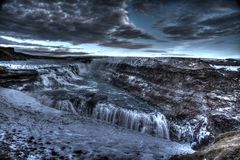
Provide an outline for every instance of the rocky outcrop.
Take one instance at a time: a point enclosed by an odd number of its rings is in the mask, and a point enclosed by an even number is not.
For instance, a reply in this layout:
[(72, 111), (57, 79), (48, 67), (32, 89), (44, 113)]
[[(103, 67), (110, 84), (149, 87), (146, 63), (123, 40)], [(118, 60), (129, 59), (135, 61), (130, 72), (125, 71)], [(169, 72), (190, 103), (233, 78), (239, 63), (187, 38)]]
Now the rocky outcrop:
[(27, 82), (32, 82), (36, 80), (37, 80), (38, 76), (38, 72), (34, 70), (11, 70), (4, 67), (0, 67), (0, 86), (5, 87), (9, 87), (13, 85), (22, 83)]
[(14, 48), (8, 47), (9, 48), (1, 47), (0, 48), (0, 60), (25, 60), (29, 58), (31, 57), (22, 53), (16, 52), (15, 52)]
[(176, 156), (173, 157), (169, 160), (201, 160), (206, 159), (213, 160), (239, 160), (240, 158), (240, 133), (239, 131), (237, 132), (229, 132), (222, 134), (219, 135), (216, 139), (214, 143), (207, 147), (193, 154), (188, 155)]
[(100, 60), (95, 62), (98, 69), (97, 75), (103, 77), (114, 85), (126, 90), (132, 94), (152, 104), (157, 106), (160, 111), (166, 116), (170, 124), (171, 138), (178, 141), (185, 141), (192, 142), (193, 148), (196, 149), (213, 141), (215, 136), (224, 132), (240, 129), (240, 69), (240, 60), (217, 60), (195, 59), (173, 58), (108, 58), (110, 59)]
[[(92, 56), (85, 55), (87, 54), (85, 53), (79, 53), (80, 56), (71, 56), (65, 55), (63, 54), (65, 53), (60, 53), (64, 55), (61, 56), (51, 55), (41, 55), (42, 53), (39, 55), (28, 54), (24, 53), (16, 52), (14, 48), (8, 47), (0, 47), (0, 62), (1, 60), (5, 61), (14, 60), (19, 60), (36, 59), (47, 59), (62, 60), (66, 60), (70, 61), (73, 60), (77, 60), (83, 63), (90, 63), (92, 60)], [(103, 58), (99, 56), (98, 58)]]

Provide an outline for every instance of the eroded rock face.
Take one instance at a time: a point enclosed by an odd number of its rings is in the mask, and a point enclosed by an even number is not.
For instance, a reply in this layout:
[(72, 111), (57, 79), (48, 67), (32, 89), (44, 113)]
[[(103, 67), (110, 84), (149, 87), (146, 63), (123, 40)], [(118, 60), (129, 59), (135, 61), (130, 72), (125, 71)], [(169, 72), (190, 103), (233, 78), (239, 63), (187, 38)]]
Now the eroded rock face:
[(213, 141), (215, 136), (226, 131), (237, 130), (240, 126), (240, 71), (240, 62), (236, 60), (207, 60), (195, 59), (173, 58), (111, 58), (95, 62), (99, 69), (96, 75), (103, 77), (114, 85), (126, 90), (132, 94), (159, 107), (161, 111), (167, 118), (170, 123), (171, 138), (178, 141), (186, 141), (193, 142), (193, 148), (198, 148)]
[(240, 158), (240, 133), (239, 131), (237, 132), (227, 132), (218, 136), (213, 144), (201, 150), (200, 151), (190, 155), (176, 156), (172, 157), (171, 160), (197, 160), (208, 159), (227, 160), (236, 160)]
[(10, 70), (4, 67), (0, 67), (0, 86), (5, 87), (10, 87), (10, 86), (18, 84), (23, 83), (29, 82), (30, 83), (37, 80), (38, 76), (38, 72), (35, 70)]

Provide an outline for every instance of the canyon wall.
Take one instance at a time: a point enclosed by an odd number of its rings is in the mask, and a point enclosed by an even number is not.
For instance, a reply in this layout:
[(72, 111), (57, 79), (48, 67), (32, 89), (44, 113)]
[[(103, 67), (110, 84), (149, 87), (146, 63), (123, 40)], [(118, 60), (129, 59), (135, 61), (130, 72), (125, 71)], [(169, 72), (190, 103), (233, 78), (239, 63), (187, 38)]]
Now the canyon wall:
[[(138, 98), (142, 99), (155, 106), (167, 117), (169, 123), (171, 139), (178, 141), (186, 141), (192, 143), (192, 147), (196, 149), (213, 141), (218, 134), (225, 132), (239, 129), (240, 125), (240, 72), (239, 68), (240, 64), (238, 60), (217, 60), (195, 59), (173, 58), (107, 58), (109, 59), (95, 61), (92, 68), (95, 75), (108, 81), (112, 84), (127, 91)], [(96, 72), (96, 66), (98, 69)]]

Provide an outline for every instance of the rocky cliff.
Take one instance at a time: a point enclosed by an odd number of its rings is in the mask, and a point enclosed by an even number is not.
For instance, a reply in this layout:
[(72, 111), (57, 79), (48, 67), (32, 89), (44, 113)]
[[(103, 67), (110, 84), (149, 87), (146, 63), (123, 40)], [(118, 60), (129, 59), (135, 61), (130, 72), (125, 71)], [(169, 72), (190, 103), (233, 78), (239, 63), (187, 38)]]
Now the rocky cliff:
[[(80, 56), (68, 56), (67, 54), (65, 55), (63, 54), (65, 53), (60, 53), (59, 52), (60, 56), (58, 55), (51, 56), (47, 55), (38, 55), (28, 54), (24, 53), (16, 52), (14, 48), (8, 47), (1, 47), (0, 45), (0, 61), (18, 60), (36, 59), (52, 59), (57, 60), (55, 59), (61, 60), (65, 60), (69, 61), (74, 60), (79, 60), (81, 62), (86, 63), (90, 63), (93, 57), (86, 55), (87, 53), (80, 53), (79, 52)], [(62, 54), (65, 56), (61, 56), (61, 54)], [(101, 58), (103, 57), (99, 57), (97, 58)]]
[(196, 149), (213, 141), (218, 134), (225, 132), (239, 129), (240, 125), (240, 72), (239, 68), (240, 64), (239, 60), (218, 60), (196, 59), (172, 58), (110, 58), (106, 60), (100, 60), (94, 65), (99, 67), (96, 76), (103, 77), (111, 83), (146, 101), (151, 104), (156, 105), (167, 118), (170, 124), (171, 139), (178, 141), (187, 141), (192, 143), (192, 147)]
[(10, 70), (4, 67), (1, 67), (0, 65), (0, 86), (4, 87), (8, 87), (14, 85), (19, 85), (21, 83), (26, 83), (26, 82), (30, 83), (36, 80), (37, 80), (38, 72), (35, 70)]
[(15, 52), (14, 48), (8, 47), (9, 48), (4, 47), (0, 47), (0, 60), (25, 60), (30, 58), (31, 57), (22, 53), (16, 52)]

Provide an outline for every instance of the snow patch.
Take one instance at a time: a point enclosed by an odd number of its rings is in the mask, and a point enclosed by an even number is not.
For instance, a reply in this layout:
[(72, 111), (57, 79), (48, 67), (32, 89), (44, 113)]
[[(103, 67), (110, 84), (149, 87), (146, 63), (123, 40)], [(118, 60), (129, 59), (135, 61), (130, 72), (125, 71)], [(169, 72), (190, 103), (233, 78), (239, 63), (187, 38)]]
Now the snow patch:
[(28, 111), (38, 112), (47, 114), (48, 113), (57, 114), (61, 115), (62, 113), (61, 111), (45, 106), (38, 101), (34, 98), (22, 92), (16, 90), (3, 88), (0, 88), (0, 97), (2, 98), (10, 104), (12, 104), (14, 107)]
[(217, 69), (223, 69), (229, 71), (240, 71), (240, 66), (230, 66), (216, 65), (210, 65), (212, 68)]

